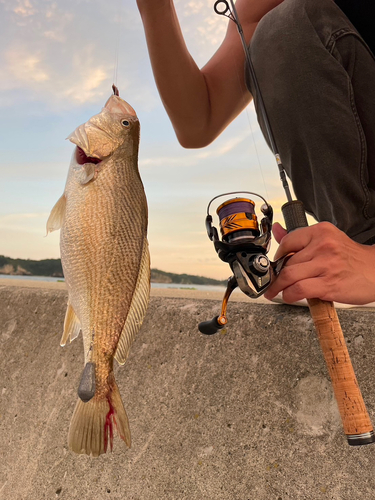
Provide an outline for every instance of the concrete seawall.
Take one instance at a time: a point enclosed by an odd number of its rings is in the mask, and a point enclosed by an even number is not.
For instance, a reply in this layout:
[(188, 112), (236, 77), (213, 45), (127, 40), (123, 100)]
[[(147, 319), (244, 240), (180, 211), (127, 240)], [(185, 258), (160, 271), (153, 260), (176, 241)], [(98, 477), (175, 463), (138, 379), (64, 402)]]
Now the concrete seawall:
[[(0, 286), (0, 499), (13, 500), (87, 500), (202, 500), (375, 500), (375, 445), (354, 448), (347, 445), (326, 369), (308, 310), (291, 306), (230, 302), (228, 310), (230, 323), (226, 331), (210, 337), (202, 336), (197, 329), (197, 323), (218, 314), (221, 302), (191, 298), (152, 297), (144, 323), (125, 366), (116, 368), (115, 374), (130, 421), (133, 442), (130, 450), (116, 437), (113, 452), (96, 459), (75, 455), (67, 449), (67, 433), (76, 398), (76, 391), (83, 364), (83, 351), (81, 338), (64, 348), (59, 346), (67, 299), (65, 289), (9, 287)], [(339, 315), (356, 372), (371, 418), (375, 423), (375, 342), (374, 335), (375, 311), (341, 310)]]

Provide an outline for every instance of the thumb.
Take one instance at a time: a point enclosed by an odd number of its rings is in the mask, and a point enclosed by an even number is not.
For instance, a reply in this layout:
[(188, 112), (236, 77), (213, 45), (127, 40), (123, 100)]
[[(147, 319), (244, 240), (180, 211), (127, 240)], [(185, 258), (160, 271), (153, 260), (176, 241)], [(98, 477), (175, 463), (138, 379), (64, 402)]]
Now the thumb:
[(275, 222), (272, 227), (272, 231), (277, 243), (280, 243), (283, 238), (287, 233), (286, 229), (283, 228), (279, 223)]

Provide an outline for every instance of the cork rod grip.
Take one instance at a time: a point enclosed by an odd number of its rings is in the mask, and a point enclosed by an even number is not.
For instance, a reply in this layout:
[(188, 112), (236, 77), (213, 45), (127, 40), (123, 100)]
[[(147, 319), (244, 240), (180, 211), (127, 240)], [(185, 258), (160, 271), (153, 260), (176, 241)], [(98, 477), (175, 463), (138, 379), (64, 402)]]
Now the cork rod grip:
[[(354, 371), (336, 311), (332, 302), (323, 301), (319, 299), (308, 299), (310, 311), (327, 365), (346, 436), (350, 445), (361, 445), (375, 442), (375, 437), (372, 426)], [(303, 205), (298, 199), (284, 204), (282, 210), (288, 232), (308, 225)]]
[(353, 368), (338, 318), (337, 313), (332, 302), (323, 301), (318, 299), (308, 299), (308, 303), (323, 353), (327, 364), (339, 410), (342, 420), (344, 431), (348, 438), (349, 444), (363, 444), (357, 441), (367, 441), (372, 442), (371, 437), (373, 433), (373, 429)]

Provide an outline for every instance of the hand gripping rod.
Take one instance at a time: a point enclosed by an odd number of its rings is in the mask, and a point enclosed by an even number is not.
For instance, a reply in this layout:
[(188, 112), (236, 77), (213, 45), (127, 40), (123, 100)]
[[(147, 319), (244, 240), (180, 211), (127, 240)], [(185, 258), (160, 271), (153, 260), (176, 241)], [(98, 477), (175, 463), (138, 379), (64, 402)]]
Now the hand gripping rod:
[[(319, 299), (308, 299), (309, 308), (328, 369), (345, 432), (349, 445), (363, 445), (375, 442), (375, 437), (373, 429), (353, 368), (343, 334), (333, 302), (323, 301)], [(285, 171), (281, 161), (268, 117), (249, 51), (233, 0), (229, 0), (231, 8), (226, 0), (219, 0), (214, 5), (214, 9), (217, 14), (223, 15), (235, 22), (243, 45), (246, 61), (258, 99), (258, 108), (264, 122), (271, 149), (275, 156), (279, 168), (280, 176), (288, 201), (282, 207), (282, 211), (288, 233), (289, 232), (308, 225), (302, 201), (292, 199), (286, 177)]]

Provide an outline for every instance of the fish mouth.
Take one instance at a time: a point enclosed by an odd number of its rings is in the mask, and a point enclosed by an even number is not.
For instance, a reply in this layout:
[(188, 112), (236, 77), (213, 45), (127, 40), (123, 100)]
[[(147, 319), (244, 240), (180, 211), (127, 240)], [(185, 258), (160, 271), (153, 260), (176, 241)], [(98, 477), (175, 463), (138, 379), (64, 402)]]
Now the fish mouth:
[(75, 159), (77, 163), (77, 164), (82, 165), (90, 163), (93, 164), (97, 164), (101, 163), (102, 159), (87, 156), (83, 149), (81, 147), (77, 146), (76, 145)]

